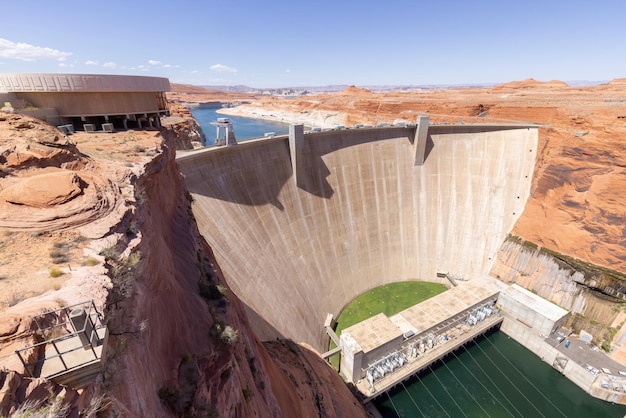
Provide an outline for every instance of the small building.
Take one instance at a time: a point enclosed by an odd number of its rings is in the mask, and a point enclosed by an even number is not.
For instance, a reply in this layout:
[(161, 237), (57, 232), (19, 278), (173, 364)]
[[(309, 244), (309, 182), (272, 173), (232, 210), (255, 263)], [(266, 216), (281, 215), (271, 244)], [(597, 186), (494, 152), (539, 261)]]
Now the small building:
[(356, 381), (362, 378), (361, 370), (368, 368), (368, 363), (375, 359), (382, 358), (391, 353), (399, 347), (403, 340), (403, 332), (393, 324), (393, 323), (385, 314), (381, 313), (348, 328), (343, 331), (340, 336), (341, 347), (343, 347), (341, 359), (340, 369), (345, 377), (349, 381)]
[(504, 312), (526, 325), (537, 330), (540, 334), (548, 335), (560, 329), (567, 319), (568, 311), (520, 286), (516, 284), (514, 284), (501, 292), (498, 301), (498, 305)]
[(171, 89), (168, 78), (122, 75), (75, 74), (10, 73), (12, 74), (0, 74), (0, 106), (11, 107), (17, 112), (38, 118), (54, 125), (66, 127), (66, 131), (81, 130), (90, 131), (101, 130), (110, 132), (114, 129), (131, 129), (160, 128), (160, 116), (166, 114), (168, 110), (165, 93)]

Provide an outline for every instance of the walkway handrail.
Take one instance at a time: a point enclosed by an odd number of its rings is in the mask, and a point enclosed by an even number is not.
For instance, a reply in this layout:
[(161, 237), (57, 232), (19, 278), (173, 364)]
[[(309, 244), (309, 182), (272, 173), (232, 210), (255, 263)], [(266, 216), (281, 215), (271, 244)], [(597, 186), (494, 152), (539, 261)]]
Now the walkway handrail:
[[(92, 343), (99, 337), (97, 331), (106, 327), (102, 320), (102, 316), (95, 306), (92, 299), (88, 302), (83, 302), (40, 314), (32, 317), (36, 324), (40, 333), (45, 339), (45, 332), (49, 330), (61, 328), (66, 330), (65, 326), (69, 323), (72, 324), (69, 320), (46, 328), (42, 328), (37, 318), (62, 311), (69, 318), (69, 314), (74, 308), (80, 306), (82, 309), (88, 303), (88, 307), (86, 317), (90, 320), (85, 322), (82, 328), (66, 334), (57, 337), (46, 339), (43, 341), (14, 351), (22, 363), (27, 373), (32, 377), (36, 377), (34, 373), (38, 365), (42, 364), (47, 360), (53, 359), (58, 357), (62, 364), (64, 369), (63, 371), (67, 371), (73, 368), (68, 367), (62, 356), (80, 349), (86, 349), (88, 345), (95, 359), (99, 358)], [(28, 350), (32, 350), (50, 343), (58, 354), (46, 357), (44, 350), (44, 357), (31, 362), (26, 361), (22, 353)], [(90, 335), (88, 335), (88, 342), (65, 351), (60, 351), (56, 343), (75, 337), (80, 337), (81, 334), (86, 335), (87, 333), (88, 324), (90, 324)]]

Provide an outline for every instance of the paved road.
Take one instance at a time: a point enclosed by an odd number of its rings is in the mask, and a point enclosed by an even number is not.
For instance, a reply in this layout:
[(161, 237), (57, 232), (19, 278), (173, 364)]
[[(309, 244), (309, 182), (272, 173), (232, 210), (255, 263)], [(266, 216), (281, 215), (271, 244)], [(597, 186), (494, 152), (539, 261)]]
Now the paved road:
[[(610, 374), (620, 376), (620, 370), (626, 374), (626, 366), (612, 359), (604, 352), (598, 348), (575, 337), (564, 337), (556, 332), (544, 340), (555, 347), (561, 352), (577, 363), (583, 366), (589, 365), (601, 371), (604, 368), (610, 370)], [(566, 341), (569, 341), (569, 347), (566, 349)], [(557, 337), (562, 337), (561, 341), (558, 341)]]

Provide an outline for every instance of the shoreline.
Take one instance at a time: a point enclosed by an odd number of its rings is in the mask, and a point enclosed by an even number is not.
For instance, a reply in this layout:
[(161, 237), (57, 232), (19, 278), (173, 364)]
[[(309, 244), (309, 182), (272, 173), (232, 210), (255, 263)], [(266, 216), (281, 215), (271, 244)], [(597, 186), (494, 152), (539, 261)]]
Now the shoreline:
[(302, 124), (309, 127), (332, 128), (338, 125), (345, 125), (346, 114), (342, 112), (306, 111), (294, 112), (276, 109), (274, 110), (248, 105), (241, 105), (234, 107), (226, 107), (216, 110), (216, 113), (221, 114), (235, 116), (293, 124)]

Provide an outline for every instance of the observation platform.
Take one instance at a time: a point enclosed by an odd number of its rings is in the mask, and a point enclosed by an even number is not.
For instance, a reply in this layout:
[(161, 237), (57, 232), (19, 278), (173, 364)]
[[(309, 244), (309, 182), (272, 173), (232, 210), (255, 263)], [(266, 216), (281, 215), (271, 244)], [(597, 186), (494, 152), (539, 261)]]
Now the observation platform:
[[(62, 385), (66, 385), (75, 389), (82, 389), (88, 386), (101, 371), (102, 362), (106, 355), (106, 347), (108, 339), (108, 329), (102, 320), (102, 316), (95, 307), (93, 301), (89, 301), (47, 312), (32, 317), (44, 341), (16, 351), (17, 355), (22, 362), (26, 373), (32, 377), (41, 377)], [(34, 352), (43, 353), (33, 360), (29, 354)]]

